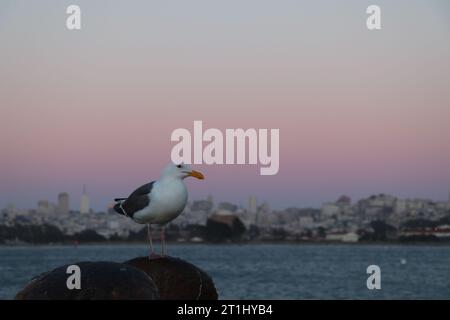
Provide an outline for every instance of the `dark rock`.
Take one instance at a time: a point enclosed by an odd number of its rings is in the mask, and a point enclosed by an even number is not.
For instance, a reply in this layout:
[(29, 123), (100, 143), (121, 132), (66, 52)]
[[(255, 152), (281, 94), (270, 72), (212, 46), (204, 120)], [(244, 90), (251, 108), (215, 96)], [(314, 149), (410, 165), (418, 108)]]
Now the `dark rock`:
[(67, 287), (67, 279), (72, 275), (67, 273), (67, 265), (59, 267), (53, 270), (42, 274), (36, 277), (21, 291), (16, 295), (15, 299), (20, 300), (126, 300), (130, 299), (151, 300), (159, 299), (158, 289), (152, 279), (144, 272), (129, 265), (111, 262), (79, 262), (73, 264), (79, 266), (81, 271), (81, 289), (75, 289), (69, 290)]
[(214, 283), (209, 275), (195, 266), (183, 260), (176, 258), (165, 256), (160, 258), (150, 260), (148, 257), (141, 257), (130, 260), (124, 263), (142, 270), (148, 274), (154, 281), (159, 290), (161, 300), (218, 300), (218, 295)]

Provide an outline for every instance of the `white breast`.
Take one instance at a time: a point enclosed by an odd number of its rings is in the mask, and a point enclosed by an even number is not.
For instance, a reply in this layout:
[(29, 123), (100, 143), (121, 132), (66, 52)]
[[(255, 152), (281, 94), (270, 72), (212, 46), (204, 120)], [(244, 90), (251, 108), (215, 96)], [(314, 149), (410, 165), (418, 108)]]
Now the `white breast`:
[(150, 194), (150, 203), (148, 207), (135, 213), (133, 218), (136, 222), (144, 224), (148, 223), (153, 224), (165, 224), (176, 218), (177, 216), (181, 214), (184, 209), (187, 202), (187, 190), (182, 180), (178, 179), (165, 179), (156, 181), (154, 184)]

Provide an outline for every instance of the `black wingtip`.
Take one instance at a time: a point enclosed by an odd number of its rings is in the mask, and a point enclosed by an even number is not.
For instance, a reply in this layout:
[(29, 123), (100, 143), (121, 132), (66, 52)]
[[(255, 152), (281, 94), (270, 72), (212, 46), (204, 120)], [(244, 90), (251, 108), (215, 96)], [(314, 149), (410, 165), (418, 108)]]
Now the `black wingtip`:
[(116, 203), (118, 204), (115, 204), (113, 208), (115, 212), (121, 214), (121, 215), (125, 215), (125, 212), (124, 212), (122, 207), (121, 207), (120, 203)]
[(117, 202), (123, 201), (127, 199), (128, 198), (115, 198), (114, 201)]

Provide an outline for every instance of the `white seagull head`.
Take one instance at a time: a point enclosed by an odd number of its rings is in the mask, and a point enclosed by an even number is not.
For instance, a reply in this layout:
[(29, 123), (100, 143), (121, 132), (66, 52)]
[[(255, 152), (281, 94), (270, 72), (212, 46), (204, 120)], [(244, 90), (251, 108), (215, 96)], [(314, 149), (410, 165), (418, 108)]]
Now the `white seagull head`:
[(194, 177), (198, 179), (204, 179), (204, 178), (203, 174), (197, 171), (193, 170), (191, 170), (189, 166), (185, 164), (178, 164), (170, 163), (170, 164), (166, 166), (162, 173), (162, 178), (172, 178), (183, 179), (190, 176)]

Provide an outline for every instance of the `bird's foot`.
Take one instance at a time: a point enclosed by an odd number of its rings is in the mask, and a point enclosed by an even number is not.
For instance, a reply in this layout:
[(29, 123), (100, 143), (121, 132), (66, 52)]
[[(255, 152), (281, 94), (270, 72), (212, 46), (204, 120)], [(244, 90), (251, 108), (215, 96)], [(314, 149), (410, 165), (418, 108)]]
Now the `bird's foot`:
[(164, 257), (163, 255), (160, 255), (153, 252), (152, 251), (149, 255), (149, 260), (151, 260), (160, 259)]

